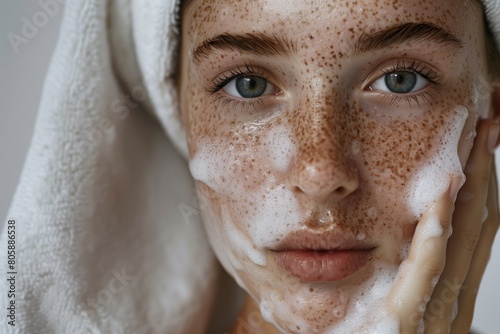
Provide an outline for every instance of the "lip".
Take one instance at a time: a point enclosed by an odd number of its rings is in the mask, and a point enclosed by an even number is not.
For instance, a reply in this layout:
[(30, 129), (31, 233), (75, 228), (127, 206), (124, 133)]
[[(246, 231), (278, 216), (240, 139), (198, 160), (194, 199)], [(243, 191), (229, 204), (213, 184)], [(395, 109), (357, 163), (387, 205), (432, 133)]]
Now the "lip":
[(311, 282), (334, 282), (342, 280), (354, 275), (365, 267), (373, 257), (375, 246), (365, 241), (357, 239), (351, 235), (333, 231), (316, 233), (300, 231), (299, 232), (288, 235), (283, 242), (278, 245), (273, 251), (277, 262), (282, 268), (292, 275), (304, 281)]

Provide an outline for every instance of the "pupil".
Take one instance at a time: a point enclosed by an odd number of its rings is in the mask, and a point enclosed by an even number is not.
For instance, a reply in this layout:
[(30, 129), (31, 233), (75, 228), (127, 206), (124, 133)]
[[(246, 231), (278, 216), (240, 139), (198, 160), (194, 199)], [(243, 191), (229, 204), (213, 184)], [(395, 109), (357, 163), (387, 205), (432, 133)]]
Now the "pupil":
[(389, 74), (385, 76), (385, 82), (390, 91), (396, 93), (408, 93), (412, 91), (416, 85), (417, 81), (417, 77), (415, 73), (407, 71), (402, 71), (398, 72), (394, 72)]
[(236, 88), (238, 92), (242, 97), (247, 98), (253, 98), (261, 96), (265, 91), (267, 86), (267, 82), (263, 77), (248, 75), (250, 76), (242, 76), (237, 78), (236, 83)]

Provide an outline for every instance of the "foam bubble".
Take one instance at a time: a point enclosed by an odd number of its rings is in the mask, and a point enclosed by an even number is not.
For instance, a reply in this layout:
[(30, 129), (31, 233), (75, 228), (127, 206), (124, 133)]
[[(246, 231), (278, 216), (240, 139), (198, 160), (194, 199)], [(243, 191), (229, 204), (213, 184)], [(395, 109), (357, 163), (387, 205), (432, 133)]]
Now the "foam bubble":
[(433, 277), (431, 281), (433, 289), (436, 286), (439, 281), (440, 276), (437, 276)]
[(274, 319), (272, 315), (272, 307), (268, 301), (261, 301), (259, 305), (259, 308), (263, 319), (269, 322), (274, 322)]
[(338, 306), (333, 309), (332, 308), (332, 313), (335, 317), (340, 319), (340, 318), (344, 317), (345, 313), (345, 305), (341, 305), (339, 306)]
[(476, 129), (468, 131), (466, 135), (465, 140), (471, 140), (475, 138), (477, 134), (475, 130)]
[(377, 216), (377, 212), (378, 213), (376, 208), (374, 207), (370, 207), (367, 212), (369, 217), (373, 218)]
[(426, 303), (420, 303), (418, 306), (418, 310), (421, 314), (422, 313), (425, 311), (426, 307)]
[(366, 234), (363, 232), (361, 232), (357, 234), (356, 237), (357, 240), (364, 240), (366, 238)]
[(352, 142), (352, 154), (354, 155), (358, 155), (360, 152), (361, 146), (360, 142), (355, 140), (355, 141)]
[(477, 105), (479, 101), (479, 92), (477, 86), (478, 85), (474, 82), (472, 83), (471, 96), (471, 101), (473, 105)]
[(450, 323), (455, 319), (458, 313), (458, 300), (455, 300), (453, 304), (453, 307), (452, 312), (450, 316)]

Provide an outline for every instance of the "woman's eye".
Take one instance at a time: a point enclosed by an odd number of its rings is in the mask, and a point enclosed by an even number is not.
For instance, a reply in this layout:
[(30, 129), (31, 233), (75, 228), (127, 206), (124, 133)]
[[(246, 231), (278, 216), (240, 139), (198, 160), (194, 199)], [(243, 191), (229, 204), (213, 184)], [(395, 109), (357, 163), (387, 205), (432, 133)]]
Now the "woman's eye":
[(229, 95), (242, 98), (255, 98), (259, 97), (263, 95), (269, 94), (274, 90), (274, 86), (268, 82), (265, 78), (259, 76), (253, 75), (241, 75), (232, 79), (223, 87), (223, 91)]
[(420, 74), (410, 71), (394, 71), (384, 75), (376, 80), (370, 87), (372, 90), (376, 90), (400, 94), (404, 94), (414, 92), (419, 90), (425, 87), (430, 82)]

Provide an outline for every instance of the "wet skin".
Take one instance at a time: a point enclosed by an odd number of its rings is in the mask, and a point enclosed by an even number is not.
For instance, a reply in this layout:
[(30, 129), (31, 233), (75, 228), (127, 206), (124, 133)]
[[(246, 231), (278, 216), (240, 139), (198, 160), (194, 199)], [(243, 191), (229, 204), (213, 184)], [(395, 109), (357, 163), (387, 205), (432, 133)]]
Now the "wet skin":
[[(183, 14), (181, 81), (181, 109), (189, 145), (190, 165), (203, 206), (204, 222), (212, 245), (223, 266), (252, 297), (278, 328), (300, 332), (304, 324), (320, 332), (345, 317), (346, 305), (364, 291), (363, 283), (372, 279), (379, 270), (388, 274), (399, 265), (422, 212), (413, 212), (409, 192), (415, 176), (441, 152), (457, 123), (457, 106), (468, 112), (464, 127), (459, 126), (460, 143), (448, 153), (457, 157), (462, 169), (470, 151), (477, 117), (487, 117), (489, 100), (484, 98), (484, 78), (488, 77), (484, 49), (482, 11), (477, 2), (433, 1), (385, 1), (329, 2), (276, 0), (244, 2), (236, 1), (194, 0)], [(335, 231), (346, 238), (360, 240), (371, 250), (367, 265), (344, 279), (332, 282), (318, 278), (309, 282), (292, 275), (277, 263), (274, 251), (286, 240), (305, 231), (318, 236)], [(385, 76), (394, 72), (416, 73), (420, 84), (413, 92), (400, 94), (386, 90)], [(235, 95), (236, 79), (250, 75), (264, 78), (268, 84), (262, 96), (246, 99)], [(401, 27), (412, 29), (413, 38), (406, 36), (395, 43), (378, 40), (379, 32), (404, 34)], [(244, 45), (250, 35), (261, 37), (261, 44), (253, 44), (244, 50), (230, 45), (232, 40)], [(454, 169), (432, 177), (449, 180), (458, 173)], [(417, 34), (420, 22), (426, 24), (427, 34)], [(287, 305), (287, 312), (282, 314), (275, 310)]]

